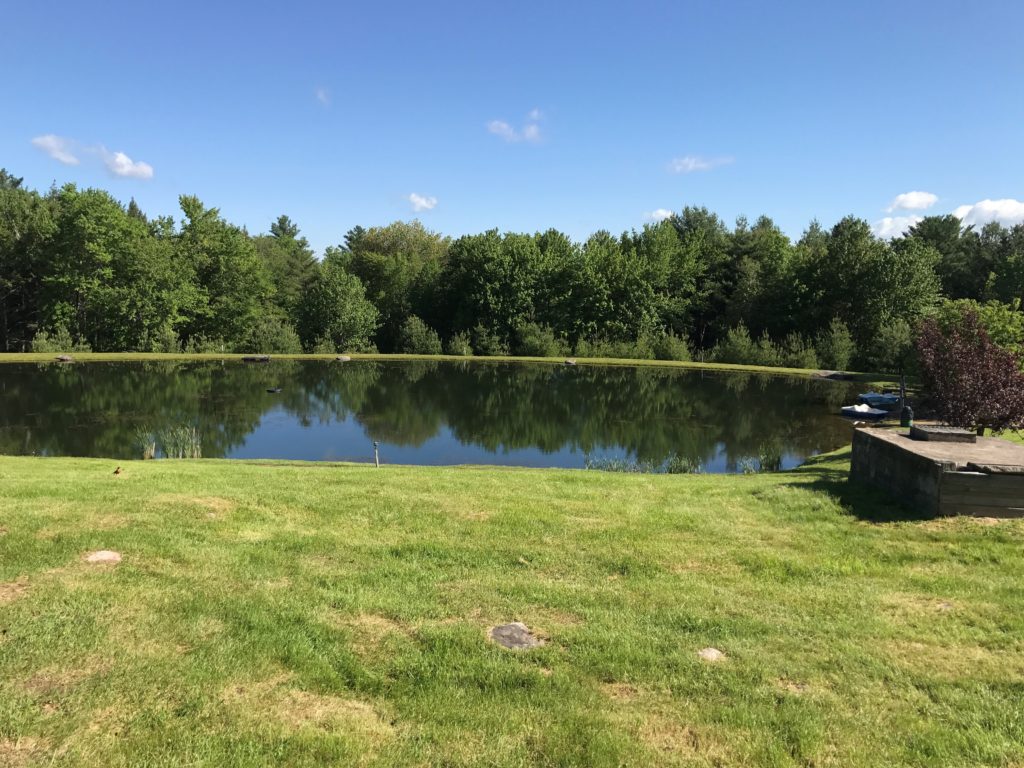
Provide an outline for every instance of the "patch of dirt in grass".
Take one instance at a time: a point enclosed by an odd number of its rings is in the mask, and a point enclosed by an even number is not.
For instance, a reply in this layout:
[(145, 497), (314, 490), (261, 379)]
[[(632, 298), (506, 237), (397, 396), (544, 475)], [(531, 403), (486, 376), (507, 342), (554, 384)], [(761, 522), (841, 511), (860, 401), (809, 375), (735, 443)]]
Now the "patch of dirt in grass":
[(681, 562), (672, 562), (662, 565), (666, 570), (675, 575), (691, 574), (695, 573), (715, 575), (722, 575), (738, 573), (741, 569), (736, 563), (726, 562), (715, 562), (691, 559)]
[(628, 683), (616, 682), (601, 684), (601, 690), (606, 696), (614, 701), (621, 702), (632, 702), (638, 699), (641, 695), (640, 689), (634, 685)]
[(932, 519), (919, 524), (922, 529), (934, 531), (945, 531), (996, 526), (1009, 521), (1005, 519), (1001, 519), (993, 517), (978, 517), (966, 516), (954, 516)]
[(45, 668), (33, 674), (20, 685), (25, 692), (37, 699), (66, 693), (76, 686), (92, 676), (103, 673), (110, 669), (110, 664), (104, 659), (86, 659), (74, 661), (62, 666), (53, 666)]
[(151, 498), (151, 504), (192, 507), (198, 507), (205, 511), (210, 518), (218, 518), (228, 514), (236, 509), (237, 503), (230, 499), (214, 496), (193, 496), (185, 494), (161, 494)]
[(381, 643), (387, 638), (396, 636), (407, 637), (411, 636), (413, 629), (383, 615), (371, 614), (346, 615), (331, 611), (326, 617), (326, 623), (336, 628), (350, 632), (353, 649), (361, 656), (371, 655), (377, 651)]
[(327, 731), (343, 731), (361, 736), (372, 744), (393, 736), (394, 726), (384, 718), (372, 704), (363, 700), (311, 692), (289, 686), (294, 676), (289, 673), (281, 673), (261, 681), (229, 686), (222, 695), (222, 702), (237, 710), (242, 717), (262, 722), (272, 721), (289, 731), (312, 729)]
[(11, 739), (0, 739), (0, 766), (7, 768), (18, 768), (36, 763), (37, 758), (42, 758), (46, 751), (46, 744), (38, 739), (30, 737)]
[(896, 613), (920, 615), (948, 613), (956, 609), (955, 603), (950, 600), (933, 596), (909, 593), (893, 593), (882, 597), (883, 606), (890, 612)]
[(0, 526), (0, 537), (7, 535), (9, 531), (6, 527)]
[(910, 672), (924, 676), (946, 680), (968, 679), (976, 680), (983, 679), (1017, 683), (1024, 682), (1024, 656), (1014, 651), (989, 649), (978, 646), (956, 646), (908, 641), (893, 641), (886, 646), (887, 657)]
[(810, 688), (808, 684), (791, 680), (787, 678), (781, 678), (776, 681), (777, 687), (781, 690), (794, 695), (802, 695), (808, 693)]
[(6, 583), (0, 583), (0, 604), (9, 603), (23, 596), (28, 591), (28, 583), (23, 580)]

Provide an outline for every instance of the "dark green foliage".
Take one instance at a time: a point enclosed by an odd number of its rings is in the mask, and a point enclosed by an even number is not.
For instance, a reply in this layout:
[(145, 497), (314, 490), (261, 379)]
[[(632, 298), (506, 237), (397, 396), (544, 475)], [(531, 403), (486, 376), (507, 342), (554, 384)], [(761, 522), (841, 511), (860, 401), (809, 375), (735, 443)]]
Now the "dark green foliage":
[(834, 317), (830, 325), (819, 334), (816, 346), (819, 362), (826, 369), (842, 371), (848, 369), (854, 357), (856, 350), (852, 337), (845, 323)]
[(553, 229), (534, 235), (491, 231), (450, 240), (413, 221), (347, 231), (343, 246), (329, 247), (319, 264), (297, 225), (284, 215), (271, 224), (268, 234), (252, 237), (191, 196), (181, 196), (182, 223), (167, 216), (147, 216), (133, 200), (126, 207), (102, 191), (65, 186), (41, 195), (4, 170), (0, 175), (0, 351), (26, 351), (40, 330), (65, 328), (70, 337), (101, 351), (272, 348), (294, 348), (288, 325), (297, 332), (305, 349), (405, 349), (404, 329), (412, 316), (418, 318), (458, 353), (564, 355), (686, 360), (690, 358), (800, 367), (897, 369), (908, 364), (906, 336), (946, 298), (973, 302), (998, 342), (1020, 348), (1024, 334), (1014, 323), (1024, 292), (1024, 225), (963, 228), (955, 217), (928, 217), (891, 243), (875, 237), (866, 221), (847, 216), (828, 231), (814, 221), (795, 245), (765, 216), (751, 224), (741, 216), (731, 228), (707, 208), (688, 207), (664, 221), (616, 236), (601, 230), (580, 243)]
[(86, 352), (91, 350), (88, 344), (80, 340), (73, 339), (66, 326), (62, 323), (58, 323), (52, 328), (38, 331), (32, 341), (31, 351), (52, 353), (61, 352)]
[(478, 324), (472, 331), (470, 336), (472, 348), (475, 354), (485, 356), (501, 356), (510, 354), (510, 350), (504, 340), (496, 334), (490, 331), (487, 327), (482, 324)]
[(266, 354), (300, 354), (303, 350), (302, 345), (296, 330), (286, 318), (269, 314), (260, 318), (253, 323), (248, 336), (236, 351), (242, 352)]
[(431, 355), (438, 355), (442, 353), (442, 346), (441, 341), (437, 333), (416, 316), (412, 315), (406, 320), (401, 329), (399, 343), (399, 351), (408, 354)]
[(651, 338), (651, 349), (654, 359), (661, 360), (686, 362), (692, 359), (690, 350), (685, 339), (670, 332), (663, 332)]
[(460, 331), (449, 338), (444, 346), (445, 353), (449, 355), (470, 356), (473, 354), (473, 347), (470, 335), (464, 331)]
[(372, 348), (372, 338), (378, 326), (378, 311), (365, 297), (363, 286), (357, 277), (347, 272), (337, 260), (328, 257), (317, 269), (302, 305), (299, 332), (303, 344), (307, 349), (322, 348), (328, 343), (337, 351), (364, 351)]
[(517, 334), (516, 353), (523, 356), (540, 357), (557, 357), (566, 355), (568, 351), (568, 346), (565, 341), (557, 337), (551, 328), (534, 323), (527, 323), (519, 327)]

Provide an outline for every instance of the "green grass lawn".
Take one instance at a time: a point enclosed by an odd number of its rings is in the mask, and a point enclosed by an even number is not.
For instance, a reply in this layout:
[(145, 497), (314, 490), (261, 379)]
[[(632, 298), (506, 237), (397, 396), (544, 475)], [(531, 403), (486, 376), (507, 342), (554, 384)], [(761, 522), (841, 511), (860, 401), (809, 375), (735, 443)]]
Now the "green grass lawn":
[[(1024, 755), (1024, 522), (908, 519), (876, 495), (846, 486), (847, 456), (839, 454), (790, 473), (736, 477), (628, 475), (583, 471), (335, 466), (207, 461), (121, 463), (79, 459), (0, 458), (0, 765), (289, 765), (509, 765), (1022, 766)], [(548, 642), (536, 650), (511, 653), (487, 640), (489, 626), (523, 620)], [(88, 564), (85, 555), (106, 548), (124, 555), (118, 565)], [(711, 645), (727, 654), (722, 663), (703, 662), (697, 652)]]

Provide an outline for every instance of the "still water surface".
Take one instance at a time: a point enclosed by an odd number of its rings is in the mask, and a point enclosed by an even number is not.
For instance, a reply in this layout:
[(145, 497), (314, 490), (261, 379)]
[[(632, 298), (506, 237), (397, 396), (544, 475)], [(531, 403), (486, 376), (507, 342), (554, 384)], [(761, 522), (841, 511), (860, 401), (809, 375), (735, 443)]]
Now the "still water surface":
[(850, 441), (850, 423), (836, 415), (840, 406), (854, 401), (855, 389), (839, 383), (792, 377), (647, 368), (465, 362), (274, 361), (267, 364), (216, 362), (0, 365), (0, 453), (134, 458), (176, 456), (353, 461), (372, 461), (374, 441), (379, 441), (381, 462), (430, 465), (463, 464), (581, 467), (589, 460), (620, 459), (661, 464), (675, 454), (700, 465), (704, 472), (734, 472), (761, 467), (791, 468), (815, 453), (836, 449)]

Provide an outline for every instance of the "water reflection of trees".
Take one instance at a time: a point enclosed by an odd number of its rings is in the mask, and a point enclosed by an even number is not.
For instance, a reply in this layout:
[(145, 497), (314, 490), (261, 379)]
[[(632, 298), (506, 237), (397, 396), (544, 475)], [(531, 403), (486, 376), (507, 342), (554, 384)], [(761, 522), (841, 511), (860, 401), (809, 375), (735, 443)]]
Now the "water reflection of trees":
[[(459, 441), (495, 452), (533, 447), (551, 453), (569, 448), (588, 454), (615, 451), (646, 461), (661, 462), (673, 454), (706, 464), (723, 448), (728, 467), (742, 460), (789, 453), (808, 454), (835, 447), (848, 438), (848, 426), (832, 416), (851, 391), (833, 382), (746, 374), (707, 373), (651, 368), (415, 362), (357, 362), (341, 364), (277, 361), (265, 366), (231, 362), (4, 366), (0, 370), (0, 452), (130, 457), (139, 454), (137, 435), (187, 427), (195, 429), (205, 457), (226, 456), (256, 430), (265, 414), (277, 407), (305, 426), (354, 419), (375, 440), (418, 447), (447, 427)], [(282, 387), (281, 394), (266, 393), (269, 387)]]

